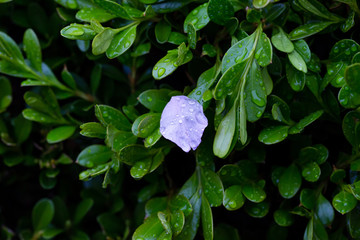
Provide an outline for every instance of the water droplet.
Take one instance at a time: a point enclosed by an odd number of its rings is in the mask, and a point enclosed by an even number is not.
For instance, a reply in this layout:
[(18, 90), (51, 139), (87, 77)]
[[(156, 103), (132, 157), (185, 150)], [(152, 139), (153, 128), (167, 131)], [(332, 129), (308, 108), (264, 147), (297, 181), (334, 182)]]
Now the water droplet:
[(153, 101), (152, 100), (152, 99), (149, 95), (147, 98), (148, 103), (149, 102)]
[(196, 94), (197, 95), (201, 95), (201, 91), (197, 91)]
[(158, 71), (158, 75), (160, 78), (163, 74), (164, 76), (165, 70), (164, 68), (160, 68)]
[(343, 42), (341, 42), (340, 45), (343, 49), (345, 47), (345, 43)]
[(338, 53), (339, 52), (339, 48), (337, 46), (333, 48), (333, 51), (334, 53)]
[(203, 18), (206, 19), (209, 17), (206, 15), (204, 15)]
[(190, 107), (189, 112), (193, 112), (194, 110), (195, 109), (191, 108)]
[(179, 122), (181, 124), (184, 122), (180, 119)]
[(229, 201), (228, 204), (229, 207), (232, 208), (236, 208), (237, 205), (235, 201)]
[(199, 21), (197, 20), (199, 19), (195, 18), (190, 22), (194, 25)]
[(195, 104), (195, 100), (192, 100), (192, 99), (187, 102), (191, 105)]
[(170, 62), (170, 59), (165, 59), (164, 62)]
[(351, 47), (351, 51), (352, 51), (356, 52), (358, 49), (357, 45), (355, 44), (354, 43)]
[(192, 11), (192, 14), (195, 15), (198, 13), (198, 10), (196, 9)]
[(346, 49), (345, 52), (346, 55), (350, 55), (351, 53), (350, 49)]
[(125, 48), (128, 48), (129, 47), (131, 43), (130, 42), (126, 42), (125, 44)]
[(256, 113), (256, 117), (259, 117), (257, 118), (261, 117), (262, 113), (263, 112), (259, 111)]
[(258, 96), (256, 90), (252, 90), (251, 93), (251, 98), (254, 103), (260, 107), (263, 107), (265, 104), (265, 100)]
[(155, 65), (154, 70), (157, 70), (159, 68), (156, 66)]
[(221, 173), (221, 175), (226, 175), (227, 174), (227, 170), (222, 170)]

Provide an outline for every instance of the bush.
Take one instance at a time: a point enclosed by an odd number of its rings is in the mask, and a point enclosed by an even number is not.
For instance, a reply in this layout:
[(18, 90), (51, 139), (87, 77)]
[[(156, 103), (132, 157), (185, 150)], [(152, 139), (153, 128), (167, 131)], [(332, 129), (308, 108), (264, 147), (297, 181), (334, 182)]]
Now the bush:
[(0, 0), (0, 153), (2, 157), (0, 172), (1, 192), (0, 207), (1, 239), (132, 239), (136, 240), (159, 239), (316, 239), (360, 239), (360, 56), (358, 21), (360, 12), (356, 0), (293, 0), (289, 1), (263, 0), (217, 0), (201, 1), (179, 0), (56, 0), (52, 1)]

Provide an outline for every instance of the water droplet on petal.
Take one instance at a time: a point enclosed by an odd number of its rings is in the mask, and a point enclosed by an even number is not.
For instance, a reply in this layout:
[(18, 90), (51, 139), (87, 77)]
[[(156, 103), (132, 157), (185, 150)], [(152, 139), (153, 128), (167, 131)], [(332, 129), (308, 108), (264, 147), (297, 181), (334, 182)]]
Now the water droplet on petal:
[(164, 68), (160, 68), (158, 71), (158, 75), (160, 78), (163, 74), (164, 76), (165, 70)]

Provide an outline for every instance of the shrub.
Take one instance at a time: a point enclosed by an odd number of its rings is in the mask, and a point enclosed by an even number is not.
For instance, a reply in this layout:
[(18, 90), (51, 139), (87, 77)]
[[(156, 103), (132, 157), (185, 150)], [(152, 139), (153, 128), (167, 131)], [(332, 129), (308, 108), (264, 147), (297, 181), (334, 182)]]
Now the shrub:
[(217, 0), (201, 1), (179, 0), (58, 0), (50, 1), (0, 0), (0, 153), (2, 157), (0, 173), (2, 196), (0, 202), (1, 239), (132, 239), (136, 240), (167, 239), (340, 239), (360, 238), (360, 73), (360, 53), (358, 23), (360, 11), (356, 0), (293, 0), (289, 1), (265, 0)]

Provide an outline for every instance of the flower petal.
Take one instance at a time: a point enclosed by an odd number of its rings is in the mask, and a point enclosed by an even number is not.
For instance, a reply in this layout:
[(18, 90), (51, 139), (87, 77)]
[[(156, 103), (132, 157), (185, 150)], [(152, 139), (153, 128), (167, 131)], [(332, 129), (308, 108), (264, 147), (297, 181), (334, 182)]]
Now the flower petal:
[(185, 96), (173, 96), (164, 109), (161, 116), (160, 125), (160, 131), (163, 137), (173, 142), (179, 146), (183, 151), (188, 152), (192, 149), (195, 150), (201, 142), (201, 138), (204, 130), (208, 125), (208, 121), (205, 115), (204, 116), (202, 105), (196, 101)]

